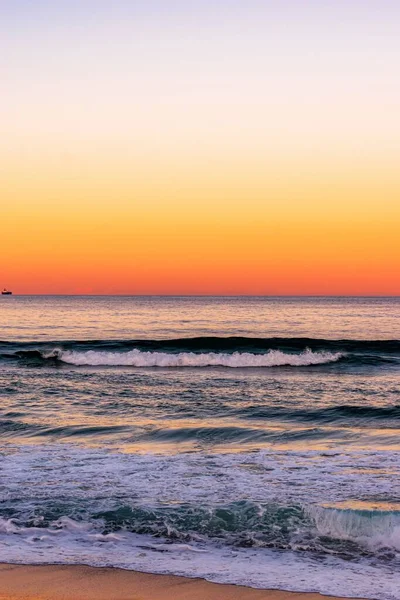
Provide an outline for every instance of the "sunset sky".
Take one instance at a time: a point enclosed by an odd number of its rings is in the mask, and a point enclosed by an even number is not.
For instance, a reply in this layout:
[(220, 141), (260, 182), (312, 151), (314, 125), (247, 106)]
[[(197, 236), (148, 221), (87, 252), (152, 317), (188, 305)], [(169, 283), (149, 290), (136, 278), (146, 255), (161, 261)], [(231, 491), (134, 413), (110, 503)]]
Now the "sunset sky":
[(0, 0), (0, 218), (1, 228), (0, 283), (17, 293), (226, 294), (400, 294), (400, 2), (395, 0)]

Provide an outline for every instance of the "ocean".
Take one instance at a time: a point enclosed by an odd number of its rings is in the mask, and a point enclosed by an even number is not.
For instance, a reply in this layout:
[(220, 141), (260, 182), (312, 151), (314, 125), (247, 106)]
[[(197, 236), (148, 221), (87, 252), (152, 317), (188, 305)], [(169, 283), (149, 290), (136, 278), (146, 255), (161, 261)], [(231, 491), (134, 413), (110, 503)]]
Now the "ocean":
[(400, 599), (400, 298), (150, 297), (7, 296), (0, 299), (0, 562), (105, 565), (158, 573), (171, 573), (251, 586), (384, 600)]

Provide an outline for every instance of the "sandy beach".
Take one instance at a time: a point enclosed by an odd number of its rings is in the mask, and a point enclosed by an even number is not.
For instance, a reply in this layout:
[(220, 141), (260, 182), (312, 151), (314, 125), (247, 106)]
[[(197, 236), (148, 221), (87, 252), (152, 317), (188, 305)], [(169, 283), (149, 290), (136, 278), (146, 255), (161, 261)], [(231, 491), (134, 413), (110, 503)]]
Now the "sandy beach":
[[(315, 593), (297, 593), (274, 590), (260, 590), (239, 586), (211, 583), (204, 580), (166, 575), (157, 575), (111, 568), (99, 568), (83, 566), (65, 566), (61, 565), (43, 566), (33, 566), (0, 564), (0, 600), (170, 600), (321, 600), (328, 597)], [(337, 598), (329, 597), (334, 600), (341, 600)]]

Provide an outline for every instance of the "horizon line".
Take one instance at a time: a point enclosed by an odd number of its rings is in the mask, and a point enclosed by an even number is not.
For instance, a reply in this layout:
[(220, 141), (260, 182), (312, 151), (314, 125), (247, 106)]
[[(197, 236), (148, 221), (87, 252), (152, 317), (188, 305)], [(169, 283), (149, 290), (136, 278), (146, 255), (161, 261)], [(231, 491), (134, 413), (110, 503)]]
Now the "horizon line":
[(182, 293), (170, 294), (165, 294), (111, 293), (24, 293), (20, 294), (12, 292), (11, 296), (16, 297), (27, 297), (29, 296), (42, 297), (46, 296), (61, 297), (148, 297), (175, 298), (180, 297), (191, 298), (189, 297), (197, 298), (201, 297), (208, 298), (252, 298), (256, 297), (261, 298), (400, 298), (400, 294), (186, 294)]

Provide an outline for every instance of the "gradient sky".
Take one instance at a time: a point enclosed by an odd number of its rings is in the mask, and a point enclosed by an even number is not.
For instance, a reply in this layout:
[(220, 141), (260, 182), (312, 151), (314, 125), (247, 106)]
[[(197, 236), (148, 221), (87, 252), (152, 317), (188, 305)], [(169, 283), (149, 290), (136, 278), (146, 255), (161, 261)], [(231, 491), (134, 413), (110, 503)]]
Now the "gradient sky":
[(1, 228), (0, 283), (18, 293), (251, 294), (400, 294), (400, 3), (396, 0), (56, 0), (0, 0), (0, 218)]

